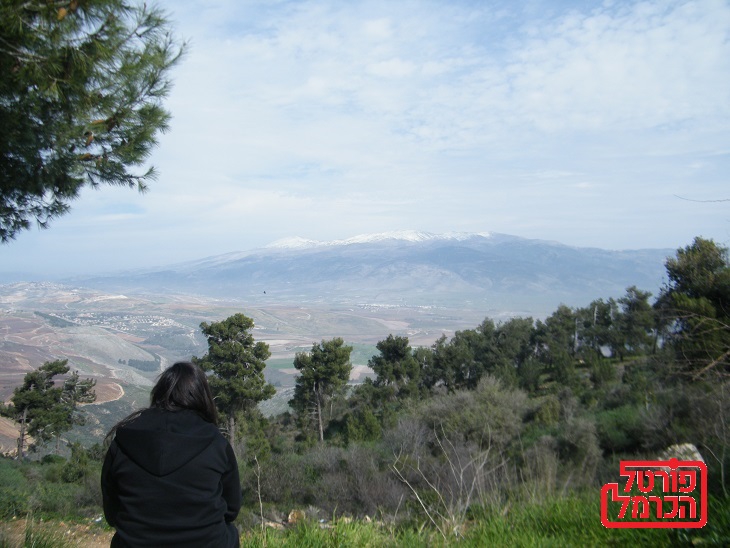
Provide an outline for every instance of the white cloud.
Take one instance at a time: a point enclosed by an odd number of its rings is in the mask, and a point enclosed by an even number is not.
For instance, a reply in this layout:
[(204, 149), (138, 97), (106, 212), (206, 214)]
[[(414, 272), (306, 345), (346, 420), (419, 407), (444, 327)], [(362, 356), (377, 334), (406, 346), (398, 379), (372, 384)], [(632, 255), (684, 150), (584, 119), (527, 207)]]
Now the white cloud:
[[(32, 242), (64, 240), (89, 249), (99, 241), (128, 250), (124, 262), (149, 260), (140, 247), (155, 246), (171, 257), (170, 233), (188, 256), (243, 249), (292, 235), (328, 240), (394, 229), (497, 231), (587, 245), (618, 247), (684, 244), (695, 234), (728, 238), (727, 213), (719, 209), (701, 211), (676, 199), (673, 194), (725, 197), (730, 154), (730, 5), (725, 0), (577, 2), (556, 3), (550, 0), (495, 3), (487, 7), (467, 1), (443, 2), (336, 1), (286, 2), (221, 0), (202, 2), (165, 0), (181, 34), (192, 42), (189, 53), (174, 73), (174, 87), (168, 103), (173, 115), (172, 127), (152, 157), (162, 176), (145, 196), (112, 188), (84, 195), (71, 214)], [(111, 209), (114, 203), (132, 204), (137, 210)]]
[(416, 67), (413, 63), (397, 58), (387, 60), (374, 63), (367, 67), (367, 72), (380, 77), (393, 78), (406, 77), (411, 75), (415, 72)]

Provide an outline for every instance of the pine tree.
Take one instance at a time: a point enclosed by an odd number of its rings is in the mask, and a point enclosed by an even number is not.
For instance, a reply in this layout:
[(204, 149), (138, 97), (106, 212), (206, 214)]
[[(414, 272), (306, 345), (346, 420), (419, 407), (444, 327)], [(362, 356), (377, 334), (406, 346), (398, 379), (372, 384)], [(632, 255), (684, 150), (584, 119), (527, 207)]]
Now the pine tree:
[(11, 399), (12, 406), (8, 410), (20, 423), (17, 453), (19, 459), (24, 455), (26, 436), (31, 435), (37, 442), (44, 443), (55, 437), (57, 450), (60, 440), (60, 435), (82, 422), (76, 413), (78, 403), (89, 403), (95, 401), (96, 397), (93, 388), (96, 383), (93, 379), (80, 379), (77, 371), (59, 387), (55, 385), (54, 377), (67, 374), (69, 370), (68, 360), (59, 360), (51, 362), (47, 362), (37, 369), (25, 375), (22, 386), (16, 388)]
[(728, 248), (698, 236), (691, 245), (677, 250), (676, 257), (671, 257), (665, 262), (669, 280), (655, 305), (667, 330), (665, 338), (675, 352), (678, 363), (682, 371), (696, 377), (711, 373), (726, 375), (730, 372), (730, 264)]
[(37, 0), (4, 0), (0, 5), (0, 179), (0, 241), (7, 242), (35, 221), (44, 228), (50, 220), (67, 212), (83, 186), (104, 184), (137, 187), (141, 192), (155, 175), (154, 169), (144, 167), (159, 132), (167, 130), (169, 117), (161, 102), (170, 89), (169, 71), (179, 58), (184, 48), (171, 37), (169, 24), (160, 10), (122, 0), (90, 0), (62, 2), (48, 2)]
[(390, 334), (386, 339), (378, 342), (376, 346), (380, 353), (369, 360), (368, 365), (376, 375), (375, 386), (389, 388), (389, 395), (391, 399), (398, 397), (417, 395), (421, 370), (420, 365), (414, 356), (407, 337), (397, 336)]
[(313, 414), (316, 419), (320, 443), (324, 440), (324, 408), (327, 402), (342, 393), (348, 381), (352, 368), (350, 357), (353, 347), (345, 346), (342, 338), (335, 338), (331, 340), (313, 344), (311, 352), (300, 352), (295, 355), (294, 366), (299, 372), (296, 382), (294, 396), (288, 403), (303, 417)]
[(220, 322), (201, 323), (201, 329), (208, 341), (208, 353), (201, 358), (193, 358), (193, 361), (207, 371), (213, 372), (209, 382), (218, 408), (227, 418), (230, 445), (235, 445), (236, 420), (238, 416), (256, 406), (259, 402), (271, 398), (275, 393), (275, 388), (265, 381), (263, 371), (266, 365), (265, 360), (270, 357), (269, 346), (263, 342), (255, 342), (250, 332), (254, 326), (253, 320), (240, 312)]

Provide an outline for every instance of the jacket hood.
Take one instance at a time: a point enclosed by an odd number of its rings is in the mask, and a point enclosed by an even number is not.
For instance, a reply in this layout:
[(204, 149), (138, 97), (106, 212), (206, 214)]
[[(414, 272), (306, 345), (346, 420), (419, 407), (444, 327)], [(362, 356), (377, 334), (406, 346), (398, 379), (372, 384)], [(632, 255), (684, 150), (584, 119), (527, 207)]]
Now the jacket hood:
[(174, 472), (196, 457), (216, 439), (220, 434), (216, 426), (207, 422), (194, 412), (186, 410), (177, 412), (154, 409), (150, 409), (145, 411), (137, 418), (117, 430), (115, 439), (120, 449), (134, 462), (146, 471), (156, 476), (163, 476)]

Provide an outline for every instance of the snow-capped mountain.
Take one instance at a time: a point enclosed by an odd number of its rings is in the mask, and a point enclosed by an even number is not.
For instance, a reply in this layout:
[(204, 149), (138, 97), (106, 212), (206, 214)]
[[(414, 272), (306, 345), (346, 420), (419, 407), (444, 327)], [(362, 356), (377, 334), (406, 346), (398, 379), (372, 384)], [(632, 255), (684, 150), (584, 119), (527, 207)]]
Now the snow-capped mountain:
[(442, 234), (414, 231), (393, 231), (380, 233), (358, 235), (347, 239), (327, 241), (319, 241), (295, 237), (278, 240), (268, 245), (264, 249), (310, 249), (316, 247), (326, 247), (343, 246), (357, 244), (368, 244), (384, 242), (422, 242), (438, 240), (450, 240), (459, 241), (469, 239), (477, 236), (486, 238), (490, 237), (490, 233), (465, 233), (455, 232)]
[(553, 242), (525, 239), (497, 233), (460, 233), (442, 234), (408, 231), (373, 234), (326, 242), (294, 238), (278, 241), (264, 248), (216, 256), (156, 270), (75, 281), (106, 290), (191, 293), (255, 303), (265, 298), (268, 302), (349, 304), (368, 303), (391, 305), (463, 307), (538, 315), (549, 313), (562, 303), (572, 306), (584, 306), (594, 299), (620, 296), (632, 285), (657, 294), (663, 280), (665, 260), (674, 250), (639, 250), (617, 251), (572, 247)]

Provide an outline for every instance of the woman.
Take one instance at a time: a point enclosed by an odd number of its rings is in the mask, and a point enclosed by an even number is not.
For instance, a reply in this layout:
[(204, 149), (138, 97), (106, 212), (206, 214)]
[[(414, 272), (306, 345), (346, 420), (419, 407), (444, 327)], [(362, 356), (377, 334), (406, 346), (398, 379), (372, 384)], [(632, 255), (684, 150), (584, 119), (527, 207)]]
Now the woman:
[(108, 523), (117, 529), (110, 546), (239, 547), (238, 533), (233, 523), (241, 506), (241, 490), (236, 459), (230, 445), (218, 430), (216, 409), (205, 374), (198, 366), (187, 362), (179, 362), (164, 371), (152, 390), (150, 407), (134, 413), (117, 424), (106, 437), (111, 442), (103, 465), (101, 483), (105, 516)]

